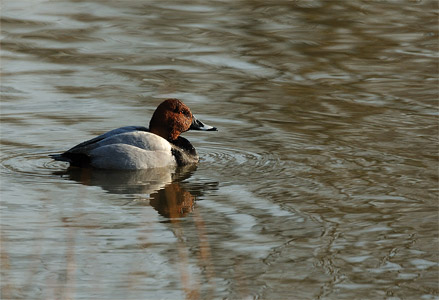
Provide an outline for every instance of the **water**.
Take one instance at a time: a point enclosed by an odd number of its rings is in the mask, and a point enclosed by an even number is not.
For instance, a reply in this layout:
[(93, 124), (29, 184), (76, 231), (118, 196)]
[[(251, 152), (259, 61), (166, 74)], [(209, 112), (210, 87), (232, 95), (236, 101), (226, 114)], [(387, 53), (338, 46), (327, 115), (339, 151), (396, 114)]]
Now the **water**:
[[(390, 299), (438, 299), (438, 26), (436, 1), (96, 1), (15, 1), (4, 2), (2, 10), (1, 193), (1, 271), (2, 299)], [(201, 158), (199, 165), (184, 169), (129, 172), (68, 170), (65, 163), (51, 161), (48, 157), (105, 131), (127, 125), (147, 125), (156, 105), (169, 96), (182, 99), (201, 120), (220, 129), (216, 132), (196, 132), (183, 134), (196, 146)]]

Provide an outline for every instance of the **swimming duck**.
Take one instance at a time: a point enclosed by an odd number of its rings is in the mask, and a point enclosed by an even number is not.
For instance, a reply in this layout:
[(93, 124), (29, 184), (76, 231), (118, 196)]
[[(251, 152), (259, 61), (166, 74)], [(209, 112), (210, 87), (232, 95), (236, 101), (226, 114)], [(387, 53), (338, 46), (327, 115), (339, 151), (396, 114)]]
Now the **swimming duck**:
[(179, 135), (189, 130), (218, 131), (215, 127), (204, 124), (193, 116), (189, 108), (181, 101), (177, 99), (167, 99), (160, 104), (154, 112), (149, 124), (149, 128), (141, 126), (128, 126), (115, 129), (79, 144), (63, 153), (50, 156), (55, 160), (69, 162), (72, 167), (90, 167), (102, 169), (133, 170), (164, 167), (169, 166), (180, 166), (199, 162), (199, 157), (195, 149), (188, 140)]

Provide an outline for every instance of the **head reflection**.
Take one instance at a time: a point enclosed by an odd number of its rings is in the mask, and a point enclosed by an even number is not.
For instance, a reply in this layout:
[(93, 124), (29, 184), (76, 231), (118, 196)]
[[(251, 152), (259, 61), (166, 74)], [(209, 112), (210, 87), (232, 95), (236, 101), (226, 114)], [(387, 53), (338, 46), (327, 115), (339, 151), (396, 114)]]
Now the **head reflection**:
[[(182, 217), (193, 211), (195, 198), (192, 192), (198, 195), (202, 194), (205, 187), (211, 187), (213, 184), (191, 186), (190, 192), (182, 181), (191, 177), (197, 168), (196, 164), (175, 168), (164, 168), (130, 171), (118, 171), (78, 168), (70, 168), (65, 171), (54, 173), (88, 186), (98, 186), (110, 193), (119, 194), (142, 195), (140, 199), (145, 201), (135, 201), (140, 205), (144, 205), (148, 203), (161, 215), (167, 218), (177, 218)], [(149, 198), (143, 197), (148, 194)]]
[(150, 205), (156, 209), (162, 216), (169, 218), (175, 218), (182, 217), (189, 213), (193, 211), (195, 197), (189, 192), (182, 188), (179, 182), (175, 182), (167, 185), (155, 193), (151, 194)]

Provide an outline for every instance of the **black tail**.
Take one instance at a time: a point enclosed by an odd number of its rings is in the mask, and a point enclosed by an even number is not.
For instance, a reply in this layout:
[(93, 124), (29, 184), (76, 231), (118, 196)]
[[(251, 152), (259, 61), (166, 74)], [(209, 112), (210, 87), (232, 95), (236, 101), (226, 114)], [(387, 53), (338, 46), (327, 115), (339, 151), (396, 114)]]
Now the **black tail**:
[(49, 155), (51, 158), (57, 161), (62, 161), (70, 163), (71, 166), (82, 167), (89, 167), (90, 165), (90, 157), (85, 154), (80, 153), (76, 153), (64, 152), (66, 153), (59, 154), (55, 154)]
[(52, 157), (51, 158), (57, 161), (62, 161), (69, 162), (70, 164), (71, 160), (67, 157), (63, 156), (63, 154), (52, 154), (48, 156)]

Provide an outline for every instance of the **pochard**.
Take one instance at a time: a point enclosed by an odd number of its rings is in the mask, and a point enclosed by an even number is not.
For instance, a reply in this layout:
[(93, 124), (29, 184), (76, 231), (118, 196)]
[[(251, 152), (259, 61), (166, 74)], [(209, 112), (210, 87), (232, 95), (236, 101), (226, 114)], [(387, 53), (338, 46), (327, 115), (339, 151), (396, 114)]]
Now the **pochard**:
[(69, 162), (72, 167), (90, 167), (102, 169), (132, 170), (164, 167), (169, 166), (180, 166), (199, 162), (199, 157), (195, 149), (189, 141), (179, 135), (189, 130), (218, 131), (215, 127), (204, 124), (193, 116), (189, 108), (181, 101), (177, 99), (167, 99), (160, 104), (154, 112), (149, 124), (149, 128), (141, 126), (128, 126), (115, 129), (79, 144), (63, 153), (50, 156), (55, 160)]

